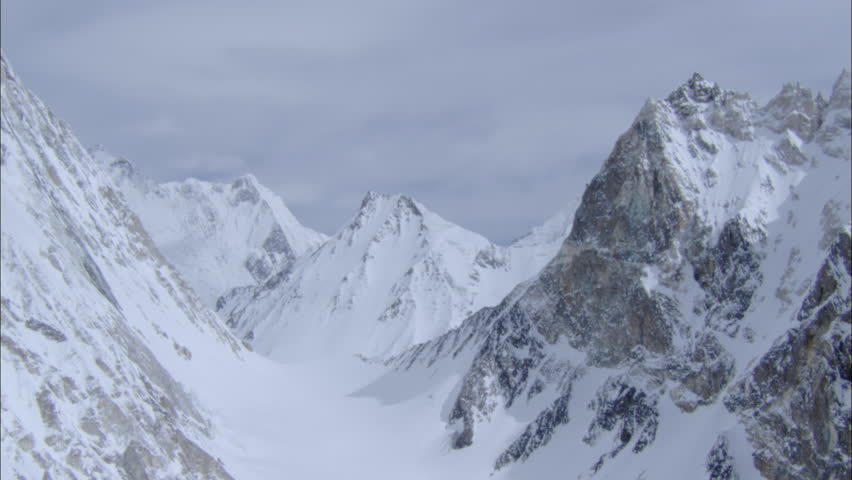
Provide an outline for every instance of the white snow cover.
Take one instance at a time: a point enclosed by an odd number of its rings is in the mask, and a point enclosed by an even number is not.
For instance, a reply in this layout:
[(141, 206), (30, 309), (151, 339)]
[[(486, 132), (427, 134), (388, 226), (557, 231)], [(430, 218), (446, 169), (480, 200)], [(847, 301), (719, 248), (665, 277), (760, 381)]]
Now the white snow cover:
[(215, 369), (218, 362), (238, 362), (243, 349), (212, 311), (204, 307), (158, 252), (132, 212), (122, 203), (106, 173), (99, 169), (66, 126), (21, 85), (2, 56), (2, 160), (0, 164), (0, 260), (2, 308), (2, 376), (2, 478), (121, 478), (147, 453), (160, 458), (148, 473), (159, 478), (199, 478), (200, 470), (189, 476), (187, 468), (215, 467), (215, 461), (198, 453), (199, 464), (190, 465), (179, 460), (179, 452), (195, 451), (189, 442), (203, 443), (211, 438), (210, 422), (182, 383), (195, 378), (199, 369)]
[(535, 274), (555, 254), (570, 229), (571, 214), (560, 213), (541, 228), (508, 247), (497, 246), (481, 236), (448, 222), (409, 197), (368, 192), (355, 218), (315, 252), (299, 259), (292, 267), (260, 287), (235, 291), (220, 312), (242, 337), (249, 337), (257, 351), (276, 359), (302, 359), (340, 351), (370, 357), (394, 354), (417, 343), (429, 340), (456, 326), (465, 318), (482, 307), (495, 305), (519, 283)]
[[(474, 444), (462, 450), (451, 450), (446, 422), (453, 397), (476, 352), (467, 350), (432, 365), (387, 375), (384, 366), (357, 361), (349, 352), (387, 354), (458, 325), (472, 310), (496, 303), (519, 282), (530, 277), (556, 252), (572, 221), (566, 215), (508, 247), (499, 247), (442, 219), (407, 197), (369, 194), (356, 218), (316, 251), (300, 258), (257, 288), (232, 294), (254, 296), (241, 310), (240, 333), (254, 332), (258, 350), (291, 363), (279, 363), (243, 349), (161, 255), (146, 231), (118, 193), (114, 178), (102, 171), (62, 122), (20, 85), (3, 56), (0, 262), (2, 306), (0, 478), (54, 478), (203, 478), (220, 466), (236, 479), (303, 478), (332, 479), (498, 479), (557, 478), (660, 479), (707, 478), (705, 455), (721, 432), (731, 446), (740, 479), (757, 478), (745, 431), (719, 402), (686, 414), (666, 395), (660, 396), (660, 423), (656, 441), (638, 455), (626, 448), (593, 475), (589, 467), (615, 443), (614, 431), (584, 443), (596, 389), (608, 377), (629, 371), (583, 367), (584, 354), (561, 342), (549, 348), (583, 370), (568, 407), (571, 420), (527, 460), (494, 472), (494, 461), (557, 392), (554, 384), (529, 403), (519, 402), (508, 410), (495, 398), (493, 412), (479, 419)], [(673, 128), (670, 147), (713, 227), (740, 213), (766, 230), (764, 282), (742, 328), (753, 333), (723, 340), (736, 359), (737, 376), (794, 323), (793, 315), (825, 254), (832, 232), (850, 228), (849, 74), (838, 80), (824, 124), (808, 142), (794, 132), (757, 125), (753, 142), (722, 135), (712, 140), (720, 153), (695, 159)], [(187, 452), (165, 450), (172, 431), (179, 431), (216, 460), (186, 465)], [(150, 450), (163, 464), (141, 472), (122, 470), (136, 455), (133, 442)], [(781, 141), (798, 147), (806, 162), (777, 164), (767, 146)], [(167, 221), (159, 235), (175, 239), (175, 251), (185, 253), (193, 227)], [(188, 189), (227, 211), (227, 189), (190, 183)], [(688, 306), (699, 292), (689, 276), (679, 291), (666, 290)], [(657, 270), (648, 268), (645, 288), (662, 289)], [(223, 259), (223, 273), (238, 276), (238, 264)], [(165, 195), (185, 207), (176, 187)], [(173, 204), (164, 199), (151, 216)], [(133, 188), (122, 192), (132, 205)]]
[(454, 385), (452, 379), (430, 385), (430, 395), (419, 395), (423, 383), (412, 377), (414, 388), (395, 390), (392, 405), (355, 393), (386, 370), (348, 356), (334, 356), (303, 365), (281, 365), (242, 348), (210, 310), (203, 305), (160, 254), (132, 211), (127, 207), (109, 176), (97, 166), (66, 126), (21, 85), (2, 56), (2, 117), (1, 214), (2, 320), (0, 419), (0, 478), (185, 479), (230, 478), (256, 480), (276, 478), (377, 479), (485, 478), (490, 468), (486, 457), (447, 455), (440, 401)]
[(265, 187), (251, 174), (240, 177), (229, 185), (206, 182), (194, 179), (157, 184), (137, 171), (129, 161), (112, 155), (101, 146), (88, 149), (93, 158), (109, 173), (130, 206), (136, 213), (160, 250), (208, 306), (214, 306), (218, 298), (232, 288), (260, 283), (298, 257), (315, 249), (326, 239), (325, 235), (303, 226), (288, 209), (280, 197)]

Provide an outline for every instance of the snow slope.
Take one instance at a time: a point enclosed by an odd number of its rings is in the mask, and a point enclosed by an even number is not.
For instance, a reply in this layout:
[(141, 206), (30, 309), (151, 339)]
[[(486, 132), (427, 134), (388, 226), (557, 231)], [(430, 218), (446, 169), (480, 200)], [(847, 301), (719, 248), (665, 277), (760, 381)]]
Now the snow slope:
[[(164, 259), (109, 177), (79, 144), (68, 127), (21, 85), (3, 54), (0, 93), (2, 102), (0, 266), (3, 272), (0, 287), (0, 478), (105, 479), (231, 479), (308, 478), (327, 479), (470, 478), (471, 473), (488, 469), (473, 457), (442, 462), (444, 426), (439, 419), (440, 401), (425, 396), (388, 405), (354, 393), (385, 370), (380, 366), (365, 364), (350, 357), (325, 359), (305, 365), (282, 365), (244, 349)], [(447, 384), (436, 386), (436, 392), (449, 391)]]
[(129, 161), (114, 156), (98, 145), (89, 150), (93, 158), (107, 170), (130, 206), (134, 210), (160, 250), (208, 306), (213, 307), (220, 296), (235, 287), (259, 284), (300, 256), (313, 250), (326, 239), (325, 235), (302, 226), (278, 196), (263, 186), (250, 174), (237, 179), (229, 185), (205, 182), (193, 179), (157, 184), (137, 171)]
[(2, 159), (0, 163), (2, 240), (0, 251), (2, 311), (2, 423), (2, 478), (231, 478), (226, 470), (204, 447), (215, 434), (209, 417), (185, 385), (201, 369), (214, 368), (218, 361), (238, 362), (244, 350), (211, 310), (206, 308), (159, 253), (133, 213), (127, 207), (104, 172), (100, 171), (67, 127), (21, 85), (3, 55), (2, 60)]
[(217, 305), (218, 310), (240, 337), (250, 339), (257, 351), (277, 359), (303, 358), (341, 351), (368, 356), (381, 356), (396, 353), (416, 343), (429, 340), (456, 326), (466, 317), (482, 307), (496, 304), (517, 284), (535, 274), (555, 253), (566, 234), (571, 216), (561, 213), (542, 228), (508, 247), (501, 247), (440, 217), (409, 197), (368, 192), (356, 216), (317, 251), (300, 259), (259, 287), (235, 290)]

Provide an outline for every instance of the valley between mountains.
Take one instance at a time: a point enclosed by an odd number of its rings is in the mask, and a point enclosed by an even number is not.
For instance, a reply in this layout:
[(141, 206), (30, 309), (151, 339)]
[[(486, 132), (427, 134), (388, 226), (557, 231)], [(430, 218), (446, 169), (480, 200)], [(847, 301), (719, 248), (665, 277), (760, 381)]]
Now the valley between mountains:
[(846, 479), (852, 475), (852, 142), (852, 93), (846, 69), (825, 94), (789, 82), (765, 105), (695, 74), (663, 99), (648, 99), (583, 192), (568, 192), (546, 222), (509, 245), (498, 245), (445, 219), (408, 195), (367, 192), (349, 221), (329, 236), (304, 226), (275, 193), (248, 174), (222, 185), (193, 179), (157, 184), (135, 164), (101, 146), (85, 148), (67, 125), (21, 82), (4, 53), (2, 60), (1, 256), (2, 393), (0, 397), (0, 475), (4, 479), (275, 479), (279, 478), (356, 479)]

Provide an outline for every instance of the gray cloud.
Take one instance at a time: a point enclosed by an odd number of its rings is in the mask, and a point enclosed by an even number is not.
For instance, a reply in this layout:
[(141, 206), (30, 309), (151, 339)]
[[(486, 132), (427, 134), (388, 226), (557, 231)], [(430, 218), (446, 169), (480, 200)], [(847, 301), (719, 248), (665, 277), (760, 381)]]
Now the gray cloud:
[(248, 2), (196, 1), (118, 2), (56, 1), (2, 2), (2, 45), (25, 82), (67, 119), (85, 142), (100, 143), (137, 163), (147, 174), (164, 181), (189, 176), (222, 181), (250, 171), (279, 193), (306, 224), (331, 233), (353, 214), (365, 190), (409, 193), (443, 216), (503, 243), (518, 236), (578, 195), (648, 96), (661, 98), (696, 70), (727, 88), (748, 91), (764, 102), (790, 79), (826, 91), (850, 56), (850, 3), (838, 1), (685, 2), (681, 1), (592, 2), (424, 1)]

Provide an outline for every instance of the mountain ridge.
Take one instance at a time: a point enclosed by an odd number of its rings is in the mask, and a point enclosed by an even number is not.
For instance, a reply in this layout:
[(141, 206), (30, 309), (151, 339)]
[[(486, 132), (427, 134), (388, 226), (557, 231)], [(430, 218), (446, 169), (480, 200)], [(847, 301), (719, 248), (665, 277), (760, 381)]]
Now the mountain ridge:
[[(267, 353), (278, 346), (274, 338), (288, 337), (299, 338), (297, 348), (310, 350), (327, 339), (333, 343), (340, 330), (354, 329), (349, 337), (362, 339), (348, 344), (349, 353), (371, 356), (382, 356), (443, 333), (482, 306), (496, 302), (518, 282), (535, 273), (536, 268), (544, 263), (567, 232), (555, 233), (558, 224), (525, 246), (498, 247), (483, 237), (447, 221), (407, 195), (386, 195), (371, 191), (366, 193), (357, 214), (318, 250), (296, 262), (291, 269), (283, 270), (264, 285), (255, 288), (234, 290), (217, 303), (217, 309), (240, 336), (251, 340), (259, 351)], [(303, 320), (297, 320), (300, 314), (321, 327), (317, 330)], [(296, 328), (300, 334), (284, 333)], [(562, 229), (568, 224), (562, 216)], [(340, 278), (336, 285), (330, 280)]]
[[(717, 438), (694, 439), (707, 445), (707, 469), (686, 466), (679, 476), (796, 478), (796, 471), (832, 471), (840, 478), (849, 474), (848, 433), (842, 426), (849, 417), (849, 374), (829, 374), (831, 388), (784, 381), (779, 359), (802, 356), (797, 323), (811, 324), (814, 307), (826, 300), (808, 300), (807, 292), (835, 292), (831, 309), (820, 311), (815, 342), (838, 358), (807, 367), (825, 373), (849, 363), (849, 308), (849, 269), (820, 267), (828, 254), (832, 265), (847, 264), (850, 222), (850, 150), (833, 147), (849, 140), (848, 72), (837, 80), (831, 100), (805, 114), (800, 102), (785, 102), (791, 91), (787, 86), (763, 111), (746, 95), (726, 91), (696, 75), (662, 101), (649, 100), (584, 193), (569, 236), (556, 256), (535, 278), (520, 286), (496, 308), (482, 310), (448, 333), (387, 361), (400, 371), (376, 383), (375, 389), (411, 372), (464, 372), (446, 411), (451, 446), (460, 450), (476, 445), (477, 431), (502, 418), (524, 418), (527, 426), (495, 461), (495, 470), (509, 469), (522, 477), (548, 474), (555, 466), (551, 441), (585, 459), (586, 467), (573, 468), (582, 479), (606, 472), (640, 471), (672, 475), (657, 444), (671, 442), (656, 433), (674, 418), (698, 432), (705, 411), (725, 420)], [(778, 413), (754, 421), (744, 414), (757, 403), (745, 403), (730, 389), (761, 391), (759, 398), (806, 395), (814, 387), (831, 406), (831, 416), (809, 424), (802, 415), (826, 415), (798, 403), (777, 408)], [(811, 444), (808, 435), (824, 430), (845, 438), (833, 447)], [(615, 431), (614, 447), (601, 450), (596, 438)], [(782, 119), (784, 128), (769, 131), (766, 111), (778, 109), (772, 120)], [(785, 425), (799, 432), (787, 445), (781, 432)], [(798, 91), (806, 107), (817, 103), (812, 93)], [(754, 465), (739, 455), (754, 448)], [(787, 316), (787, 322), (768, 322), (768, 318)], [(570, 421), (574, 414), (585, 419), (583, 425)], [(823, 219), (808, 213), (822, 210)], [(807, 453), (792, 455), (792, 447)], [(812, 274), (820, 269), (816, 286)]]
[(127, 201), (137, 213), (159, 248), (179, 270), (208, 306), (213, 307), (217, 299), (232, 288), (261, 283), (300, 256), (312, 250), (325, 241), (326, 236), (301, 225), (278, 196), (264, 186), (251, 174), (241, 175), (228, 184), (221, 184), (189, 179), (158, 184), (138, 171), (129, 160), (111, 155), (100, 145), (89, 150), (93, 158), (108, 171)]

